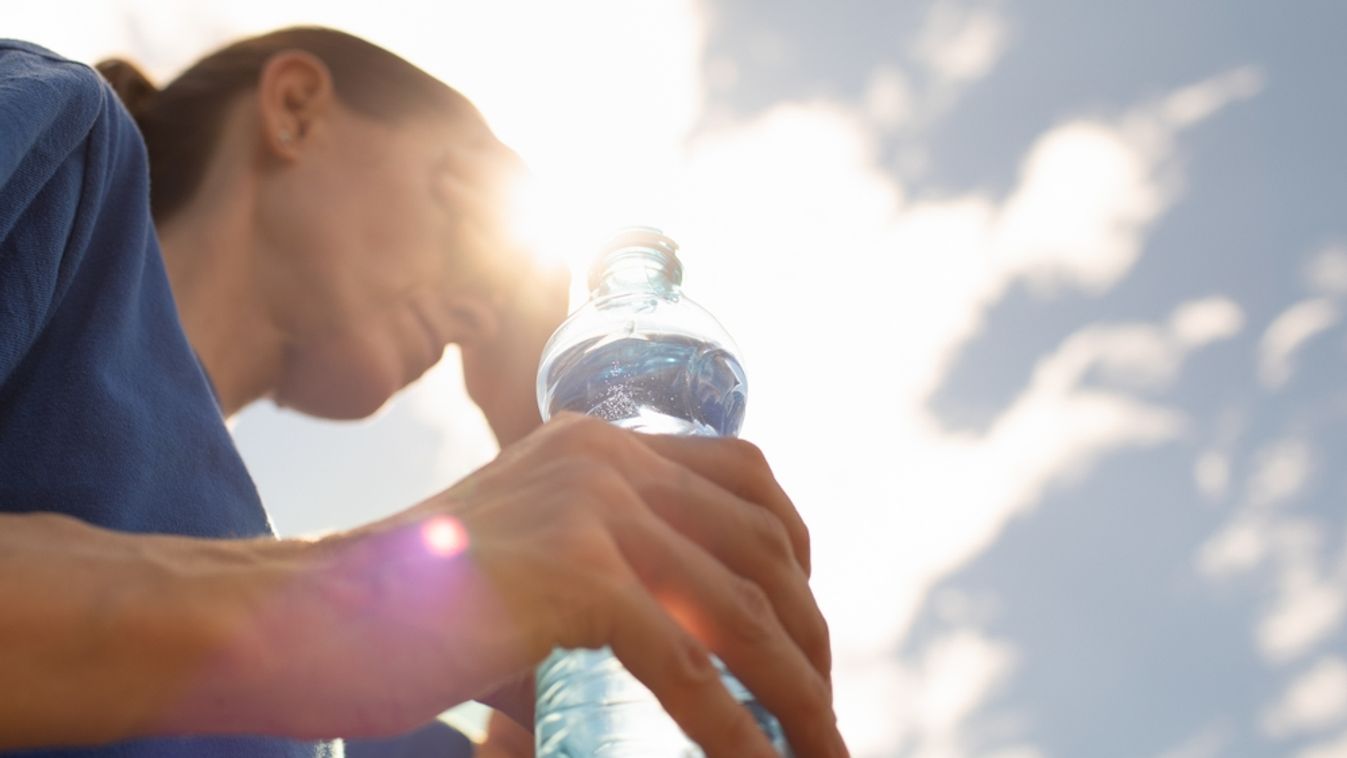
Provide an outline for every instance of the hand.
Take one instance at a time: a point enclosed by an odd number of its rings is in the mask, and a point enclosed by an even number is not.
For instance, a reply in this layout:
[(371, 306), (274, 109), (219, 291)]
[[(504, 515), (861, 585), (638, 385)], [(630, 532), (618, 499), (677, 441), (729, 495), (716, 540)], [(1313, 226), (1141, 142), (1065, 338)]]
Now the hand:
[(500, 446), (505, 447), (521, 439), (541, 423), (536, 396), (536, 375), (543, 347), (550, 336), (566, 317), (570, 276), (565, 267), (545, 269), (529, 260), (519, 266), (508, 290), (499, 297), (495, 312), (496, 331), (492, 339), (460, 345), (464, 380), (470, 398), (482, 410)]
[(569, 273), (564, 266), (544, 266), (516, 237), (511, 228), (516, 219), (510, 218), (512, 187), (524, 178), (522, 163), (510, 150), (498, 145), (494, 149), (452, 151), (434, 189), (446, 207), (454, 209), (458, 218), (457, 233), (462, 249), (459, 260), (486, 299), (473, 299), (474, 320), (486, 325), (478, 339), (460, 343), (465, 383), (469, 396), (483, 412), (502, 448), (522, 438), (542, 422), (536, 406), (536, 373), (543, 346), (568, 313)]
[[(739, 440), (648, 436), (625, 431), (596, 420), (567, 414), (546, 425), (453, 488), (399, 515), (344, 536), (331, 545), (345, 590), (325, 593), (352, 603), (320, 638), (356, 636), (369, 659), (350, 660), (335, 682), (306, 681), (306, 692), (328, 695), (359, 687), (366, 729), (395, 729), (465, 698), (483, 699), (528, 724), (533, 690), (522, 683), (553, 647), (611, 647), (627, 668), (647, 685), (686, 733), (712, 756), (774, 755), (751, 716), (725, 690), (707, 654), (713, 650), (779, 719), (799, 756), (846, 756), (831, 709), (827, 628), (807, 586), (808, 540), (803, 524), (755, 447)], [(422, 538), (432, 524), (461, 526), (466, 548), (439, 557)], [(331, 664), (306, 666), (292, 657), (287, 662), (331, 678)]]

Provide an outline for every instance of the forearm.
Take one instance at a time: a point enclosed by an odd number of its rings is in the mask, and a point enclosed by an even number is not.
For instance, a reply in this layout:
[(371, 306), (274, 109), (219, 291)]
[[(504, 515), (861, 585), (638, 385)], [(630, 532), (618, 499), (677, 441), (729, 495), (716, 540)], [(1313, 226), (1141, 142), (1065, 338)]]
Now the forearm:
[(535, 651), (515, 635), (509, 616), (467, 555), (445, 555), (426, 548), (422, 516), (410, 512), (361, 529), (316, 541), (214, 540), (112, 533), (57, 514), (0, 517), (0, 748), (101, 743), (144, 736), (200, 734), (256, 734), (310, 739), (390, 734), (417, 726), (449, 706), (478, 695), (526, 667)]
[(295, 579), (303, 550), (300, 544), (263, 540), (225, 541), (125, 534), (96, 528), (71, 518), (50, 514), (0, 516), (0, 727), (0, 748), (63, 744), (93, 744), (153, 734), (250, 731), (252, 716), (231, 700), (259, 687), (266, 676), (255, 639), (255, 615), (278, 590)]

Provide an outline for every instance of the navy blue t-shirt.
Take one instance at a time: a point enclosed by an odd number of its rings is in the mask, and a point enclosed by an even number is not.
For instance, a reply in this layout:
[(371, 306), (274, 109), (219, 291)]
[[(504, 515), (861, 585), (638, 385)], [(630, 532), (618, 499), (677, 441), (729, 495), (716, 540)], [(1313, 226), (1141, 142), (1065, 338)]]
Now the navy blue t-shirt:
[[(27, 43), (0, 40), (0, 512), (57, 511), (114, 530), (223, 538), (272, 535), (269, 519), (228, 433), (206, 377), (180, 326), (149, 211), (148, 164), (140, 133), (114, 94), (94, 70)], [(341, 755), (341, 745), (260, 738), (176, 738), (135, 741), (96, 749), (58, 749), (0, 754), (4, 756), (64, 756), (90, 758), (236, 757), (312, 758)]]

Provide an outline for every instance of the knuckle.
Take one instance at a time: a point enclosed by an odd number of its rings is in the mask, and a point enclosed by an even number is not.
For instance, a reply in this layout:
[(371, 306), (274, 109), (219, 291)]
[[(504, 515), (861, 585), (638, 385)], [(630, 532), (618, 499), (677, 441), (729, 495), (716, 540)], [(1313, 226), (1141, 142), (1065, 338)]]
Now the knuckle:
[(775, 515), (764, 509), (753, 509), (757, 515), (755, 531), (758, 542), (768, 555), (775, 560), (784, 561), (793, 560), (794, 550), (790, 536), (786, 527)]
[(537, 518), (552, 521), (556, 526), (587, 527), (592, 526), (594, 512), (607, 506), (606, 500), (613, 495), (606, 483), (611, 471), (602, 462), (582, 456), (569, 455), (551, 460), (539, 467), (536, 476), (536, 489), (547, 494), (536, 501), (533, 511)]
[(816, 623), (807, 631), (803, 646), (809, 659), (819, 665), (823, 672), (829, 672), (831, 668), (832, 655), (831, 646), (831, 632), (825, 619), (819, 614)]
[(589, 491), (592, 495), (591, 501), (600, 508), (602, 514), (609, 519), (624, 518), (633, 512), (633, 501), (632, 488), (619, 472), (608, 466), (600, 466), (595, 469), (588, 484)]
[(547, 437), (544, 449), (549, 451), (583, 449), (585, 441), (596, 434), (596, 427), (605, 423), (597, 419), (567, 410), (555, 416), (548, 422), (548, 427), (551, 432)]
[(586, 418), (586, 415), (570, 410), (561, 410), (551, 416), (549, 425), (558, 427), (570, 425), (582, 419)]
[(831, 695), (824, 681), (819, 677), (809, 677), (807, 686), (797, 690), (796, 717), (792, 720), (812, 734), (809, 743), (822, 744), (827, 742), (824, 734), (832, 729), (835, 722), (832, 709)]
[(554, 598), (546, 610), (557, 627), (540, 648), (549, 651), (554, 645), (569, 648), (586, 647), (598, 647), (609, 643), (614, 633), (614, 624), (620, 623), (623, 615), (618, 609), (621, 605), (622, 593), (614, 587), (611, 578), (601, 574), (592, 574), (583, 582), (584, 590), (573, 597), (566, 597), (562, 603)]
[(611, 425), (601, 419), (586, 415), (574, 414), (563, 424), (564, 434), (572, 444), (584, 446), (595, 444), (606, 437), (612, 429)]
[(641, 486), (642, 491), (656, 498), (675, 500), (687, 497), (694, 489), (696, 481), (693, 471), (661, 458), (655, 457), (651, 460), (642, 462), (638, 470), (642, 471)]
[(566, 485), (574, 487), (585, 488), (592, 482), (601, 479), (604, 475), (604, 471), (608, 468), (606, 463), (600, 459), (572, 450), (568, 450), (556, 459), (562, 478)]
[(736, 614), (732, 631), (736, 639), (747, 644), (759, 644), (771, 638), (775, 632), (777, 626), (774, 609), (768, 595), (756, 584), (747, 580), (738, 580), (734, 586)]
[(620, 429), (601, 419), (585, 415), (574, 414), (560, 425), (558, 434), (551, 440), (554, 454), (568, 453), (585, 455), (613, 462), (622, 462), (628, 460), (632, 454), (633, 442), (630, 438), (631, 432)]
[(758, 472), (764, 472), (770, 477), (770, 472), (766, 456), (759, 446), (746, 440), (736, 438), (729, 440), (731, 447), (741, 465)]
[(739, 707), (716, 709), (708, 713), (704, 737), (704, 741), (710, 745), (721, 746), (721, 752), (739, 750), (744, 746), (753, 744), (753, 740), (758, 737), (759, 728), (746, 709)]
[(571, 493), (585, 492), (590, 486), (592, 482), (602, 476), (600, 470), (605, 467), (601, 462), (587, 457), (570, 453), (552, 460), (547, 467), (549, 485)]
[(677, 654), (673, 657), (673, 675), (683, 687), (695, 690), (719, 682), (719, 672), (711, 661), (709, 653), (691, 637), (682, 636), (677, 643)]

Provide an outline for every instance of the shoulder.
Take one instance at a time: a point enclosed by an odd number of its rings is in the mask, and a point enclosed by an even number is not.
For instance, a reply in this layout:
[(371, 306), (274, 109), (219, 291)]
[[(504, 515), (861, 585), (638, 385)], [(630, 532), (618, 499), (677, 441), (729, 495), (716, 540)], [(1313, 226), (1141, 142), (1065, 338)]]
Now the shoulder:
[(99, 74), (88, 66), (62, 57), (37, 45), (15, 40), (0, 40), (0, 131), (5, 137), (0, 143), (0, 185), (7, 184), (26, 160), (37, 157), (59, 162), (82, 143), (106, 106), (110, 94)]
[[(95, 70), (33, 44), (14, 40), (0, 40), (0, 305), (0, 386), (27, 352), (87, 259), (91, 244), (122, 250), (127, 257), (143, 256), (149, 222), (147, 176), (143, 144), (136, 129), (108, 85)], [(125, 217), (124, 229), (111, 229), (105, 221), (112, 214)]]
[(6, 101), (16, 98), (25, 98), (35, 103), (73, 103), (95, 113), (100, 107), (104, 96), (102, 78), (92, 67), (66, 58), (39, 45), (20, 40), (0, 38), (0, 85)]

